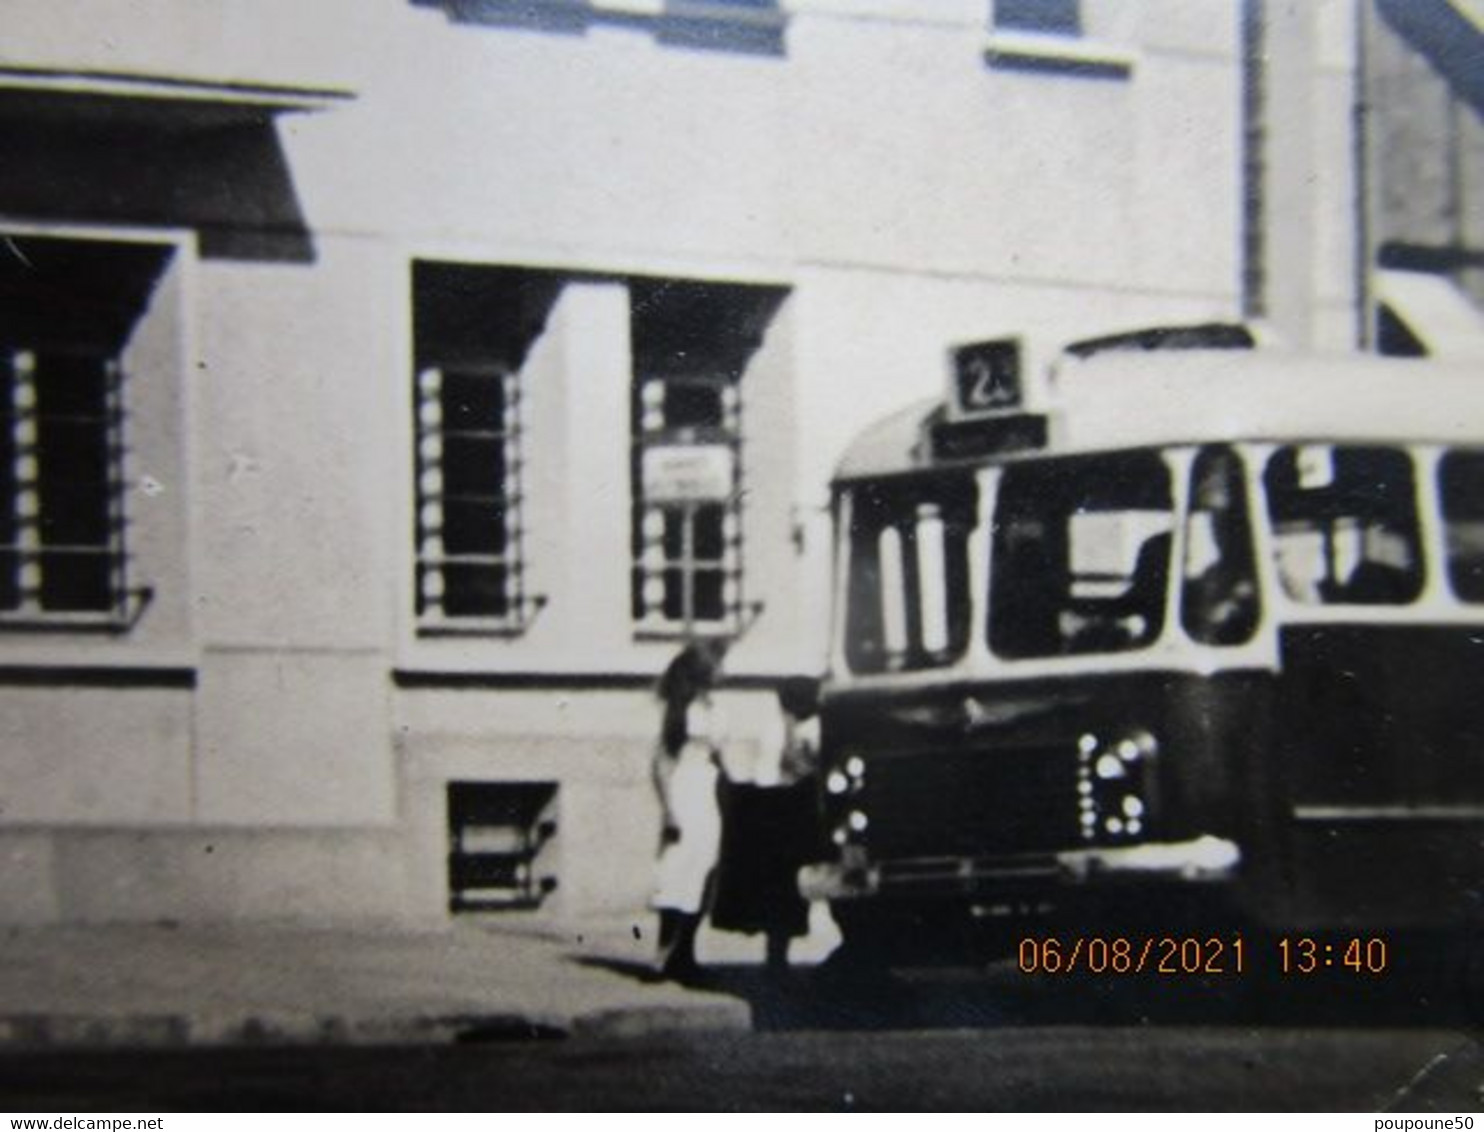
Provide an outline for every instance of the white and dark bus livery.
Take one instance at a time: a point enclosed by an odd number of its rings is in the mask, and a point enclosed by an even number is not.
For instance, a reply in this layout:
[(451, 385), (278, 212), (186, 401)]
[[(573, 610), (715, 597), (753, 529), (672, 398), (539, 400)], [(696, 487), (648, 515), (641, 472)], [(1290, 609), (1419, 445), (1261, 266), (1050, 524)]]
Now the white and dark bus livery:
[(806, 894), (829, 900), (848, 944), (946, 940), (992, 924), (1026, 927), (1058, 915), (1085, 929), (1141, 917), (1154, 929), (1182, 915), (1316, 933), (1388, 928), (1449, 931), (1478, 923), (1484, 875), (1484, 374), (1422, 361), (1345, 356), (1327, 360), (1256, 348), (1240, 326), (1125, 335), (1072, 348), (1054, 365), (1033, 413), (1021, 405), (1015, 343), (989, 343), (961, 351), (949, 398), (903, 411), (864, 433), (846, 454), (833, 486), (837, 552), (831, 664), (822, 699), (821, 835), (826, 859), (800, 874)]

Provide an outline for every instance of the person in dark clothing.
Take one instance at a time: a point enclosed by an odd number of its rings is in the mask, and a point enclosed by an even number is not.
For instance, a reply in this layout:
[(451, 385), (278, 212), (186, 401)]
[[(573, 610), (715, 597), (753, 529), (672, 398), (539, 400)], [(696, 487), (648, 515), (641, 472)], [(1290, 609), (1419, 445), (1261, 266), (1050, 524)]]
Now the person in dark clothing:
[(747, 934), (764, 933), (768, 970), (776, 975), (787, 971), (790, 940), (808, 932), (808, 906), (797, 890), (797, 873), (801, 866), (817, 858), (815, 774), (818, 748), (818, 682), (807, 678), (789, 678), (777, 690), (783, 726), (776, 730), (762, 761), (773, 765), (760, 769), (755, 783), (724, 783), (723, 830), (716, 896), (711, 921), (715, 928)]

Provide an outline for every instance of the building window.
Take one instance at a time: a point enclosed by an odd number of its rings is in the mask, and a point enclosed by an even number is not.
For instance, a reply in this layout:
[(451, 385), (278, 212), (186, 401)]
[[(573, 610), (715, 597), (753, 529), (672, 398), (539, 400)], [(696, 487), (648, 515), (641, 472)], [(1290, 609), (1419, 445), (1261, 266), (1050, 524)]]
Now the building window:
[(450, 910), (455, 913), (536, 908), (556, 888), (554, 839), (557, 833), (557, 784), (553, 782), (450, 782), (447, 787), (449, 843), (448, 863)]
[(673, 47), (775, 56), (784, 54), (788, 15), (777, 0), (410, 0), (414, 5), (441, 9), (454, 22), (581, 35), (594, 28), (625, 28), (650, 33), (658, 43)]
[(122, 370), (116, 358), (86, 351), (20, 349), (0, 354), (0, 533), (0, 610), (8, 617), (85, 623), (123, 613), (126, 602), (123, 505)]
[(173, 253), (163, 246), (15, 235), (5, 237), (0, 253), (0, 629), (128, 629), (145, 606), (146, 591), (131, 587), (126, 533), (126, 364), (137, 327), (145, 317), (156, 285)]
[(526, 592), (521, 481), (521, 366), (550, 309), (559, 284), (545, 273), (466, 265), (414, 264), (415, 366), (414, 395), (415, 558), (415, 604), (419, 633), (496, 633), (522, 630), (535, 604)]
[(636, 382), (634, 435), (638, 466), (636, 483), (634, 597), (635, 616), (643, 626), (659, 629), (727, 629), (736, 626), (742, 608), (741, 547), (741, 392), (737, 373), (641, 376)]
[(1081, 35), (1079, 0), (993, 0), (993, 17), (995, 29), (1070, 36)]
[(641, 280), (631, 283), (631, 331), (634, 371), (631, 403), (633, 523), (632, 607), (638, 630), (662, 635), (731, 634), (741, 628), (745, 606), (743, 567), (743, 414), (745, 373), (785, 293), (777, 288), (667, 280)]
[(1137, 54), (1125, 48), (1084, 39), (1079, 0), (992, 0), (989, 41), (985, 49), (985, 60), (993, 69), (1106, 80), (1124, 80), (1131, 77)]
[(417, 379), (417, 611), (424, 624), (472, 619), (496, 625), (507, 624), (524, 605), (521, 552), (519, 383), (515, 374), (503, 368), (431, 367), (421, 370)]

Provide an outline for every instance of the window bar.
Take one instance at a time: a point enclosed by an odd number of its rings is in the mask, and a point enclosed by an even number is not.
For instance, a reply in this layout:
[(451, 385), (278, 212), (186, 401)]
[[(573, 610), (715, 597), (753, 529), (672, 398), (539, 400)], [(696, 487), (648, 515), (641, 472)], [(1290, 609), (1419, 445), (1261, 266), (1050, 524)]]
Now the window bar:
[(734, 633), (743, 628), (742, 520), (746, 497), (743, 491), (743, 464), (742, 400), (739, 373), (725, 383), (722, 393), (723, 424), (733, 455), (733, 493), (724, 510), (722, 521), (723, 555), (723, 589), (722, 594), (723, 614)]
[(111, 561), (109, 571), (109, 603), (116, 616), (127, 608), (128, 564), (125, 463), (126, 455), (121, 424), (124, 412), (123, 398), (124, 372), (117, 360), (110, 358), (105, 363), (105, 407), (109, 422), (106, 432), (108, 467), (108, 536)]
[(743, 578), (740, 563), (741, 521), (740, 523), (741, 499), (740, 494), (736, 505), (727, 507), (722, 520), (723, 556), (723, 607), (728, 621), (735, 627), (741, 626), (742, 594)]
[(698, 581), (698, 571), (695, 556), (695, 530), (698, 507), (693, 503), (686, 503), (682, 512), (682, 539), (680, 564), (683, 631), (688, 638), (693, 634), (695, 622), (695, 600)]
[(634, 439), (636, 458), (634, 466), (636, 471), (635, 492), (640, 518), (639, 556), (636, 565), (638, 580), (638, 602), (641, 625), (654, 621), (663, 624), (664, 612), (666, 559), (664, 545), (668, 513), (665, 508), (648, 504), (642, 495), (643, 456), (652, 440), (664, 429), (665, 382), (650, 378), (639, 383), (637, 400), (638, 434)]
[(443, 557), (442, 459), (443, 455), (442, 416), (442, 370), (428, 367), (420, 372), (417, 379), (417, 492), (419, 499), (416, 532), (419, 568), (417, 574), (419, 616), (442, 617), (444, 580), (440, 563)]
[[(445, 374), (439, 366), (420, 371), (416, 387), (416, 481), (418, 500), (414, 534), (417, 548), (417, 610), (424, 631), (500, 632), (524, 628), (534, 603), (525, 590), (521, 478), (523, 471), (520, 443), (520, 382), (514, 371), (488, 372), (490, 379), (500, 382), (502, 409), (497, 428), (447, 429), (443, 414), (442, 396)], [(452, 434), (477, 437), (499, 442), (505, 472), (495, 494), (476, 500), (499, 507), (504, 539), (502, 552), (489, 554), (463, 552), (450, 554), (446, 548), (446, 481), (444, 463), (446, 437)], [(447, 567), (452, 565), (480, 566), (503, 571), (501, 582), (503, 612), (488, 615), (447, 613)], [(474, 497), (462, 495), (458, 497), (469, 503)]]
[(520, 415), (521, 390), (515, 373), (508, 371), (501, 376), (503, 398), (503, 453), (506, 472), (503, 517), (506, 529), (506, 572), (504, 581), (507, 599), (507, 614), (516, 624), (525, 624), (527, 611), (524, 581), (524, 560), (522, 510), (522, 466)]
[(663, 588), (662, 573), (664, 560), (663, 543), (666, 523), (664, 511), (660, 508), (641, 504), (642, 516), (640, 523), (640, 550), (638, 566), (639, 584), (639, 603), (641, 620), (648, 620), (653, 609), (663, 606)]
[(21, 350), (13, 355), (14, 395), (15, 501), (19, 612), (33, 616), (41, 614), (41, 594), (39, 468), (37, 453), (37, 427), (36, 355), (28, 350)]
[[(640, 599), (644, 612), (644, 619), (665, 620), (665, 529), (669, 523), (669, 513), (662, 507), (652, 507), (648, 510), (653, 521), (647, 526), (641, 570)], [(640, 454), (641, 484), (643, 484), (643, 455), (648, 450), (652, 438), (665, 429), (665, 382), (650, 380), (640, 385)]]
[(644, 381), (637, 384), (631, 398), (631, 487), (637, 534), (633, 567), (634, 605), (641, 626), (648, 623), (658, 602), (653, 570), (663, 557), (662, 544), (665, 521), (663, 510), (649, 505), (643, 493), (643, 457), (647, 447), (646, 434), (659, 428), (663, 421), (659, 406), (664, 391), (657, 382)]
[(21, 447), (17, 438), (20, 416), (15, 410), (16, 391), (20, 361), (19, 352), (0, 353), (0, 363), (3, 367), (4, 389), (0, 393), (4, 400), (4, 409), (8, 415), (7, 428), (10, 447), (9, 459), (12, 488), (0, 502), (3, 512), (3, 528), (6, 533), (5, 548), (9, 552), (5, 568), (7, 574), (2, 591), (7, 595), (3, 607), (7, 612), (19, 608), (22, 599), (19, 591), (20, 581), (18, 490), (21, 472)]
[[(74, 543), (48, 542), (43, 523), (39, 357), (34, 350), (21, 348), (0, 355), (0, 377), (9, 414), (8, 422), (10, 489), (0, 501), (6, 535), (0, 547), (8, 560), (4, 566), (6, 598), (0, 609), (0, 631), (90, 630), (127, 631), (137, 622), (153, 595), (147, 588), (132, 593), (128, 586), (126, 445), (124, 439), (124, 370), (117, 359), (95, 353), (89, 356), (101, 366), (103, 401), (102, 416), (70, 413), (64, 417), (103, 425), (102, 451), (105, 479), (101, 487), (106, 517), (101, 540)], [(96, 607), (86, 601), (75, 607), (48, 607), (45, 592), (48, 565), (59, 555), (102, 562), (105, 571)]]

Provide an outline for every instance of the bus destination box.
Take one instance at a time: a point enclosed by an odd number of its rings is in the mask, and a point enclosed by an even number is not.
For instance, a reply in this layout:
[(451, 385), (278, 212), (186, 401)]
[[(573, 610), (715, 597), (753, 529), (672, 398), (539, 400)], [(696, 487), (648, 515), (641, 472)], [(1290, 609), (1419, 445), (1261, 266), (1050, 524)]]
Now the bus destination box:
[(932, 422), (930, 439), (933, 458), (947, 460), (980, 458), (1010, 452), (1043, 448), (1047, 442), (1046, 416), (1024, 411), (1023, 350), (1020, 338), (1004, 338), (964, 344), (950, 349), (950, 389), (945, 412)]

